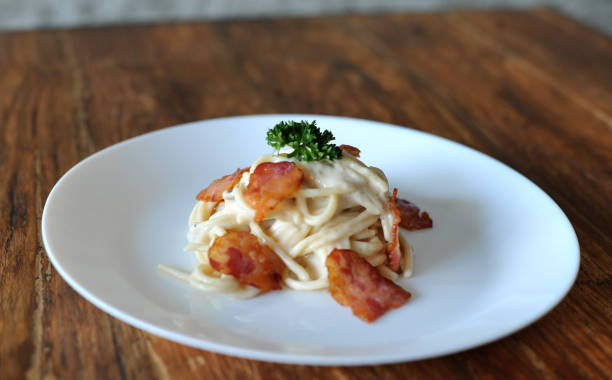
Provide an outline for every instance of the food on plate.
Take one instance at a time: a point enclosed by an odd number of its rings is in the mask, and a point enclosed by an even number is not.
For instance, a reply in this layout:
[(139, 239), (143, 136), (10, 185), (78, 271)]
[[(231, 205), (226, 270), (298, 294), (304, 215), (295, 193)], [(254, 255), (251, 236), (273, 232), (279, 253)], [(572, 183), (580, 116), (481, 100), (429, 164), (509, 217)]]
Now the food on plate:
[(245, 231), (232, 231), (215, 239), (208, 251), (208, 257), (211, 267), (220, 273), (233, 276), (240, 283), (253, 286), (263, 291), (281, 289), (281, 276), (285, 266), (282, 260), (267, 246), (260, 243), (255, 235)]
[(432, 228), (433, 222), (429, 216), (427, 212), (420, 212), (420, 209), (416, 205), (411, 202), (401, 199), (396, 199), (396, 205), (400, 213), (400, 221), (399, 226), (407, 230), (417, 230), (429, 228)]
[(337, 303), (352, 308), (354, 314), (366, 322), (371, 322), (408, 301), (411, 294), (393, 282), (412, 273), (412, 250), (399, 232), (399, 227), (410, 229), (432, 228), (431, 218), (412, 203), (399, 198), (397, 188), (390, 192), (388, 181), (380, 169), (368, 166), (359, 160), (360, 149), (349, 145), (336, 146), (330, 143), (334, 138), (330, 131), (321, 132), (314, 122), (289, 122), (280, 122), (267, 132), (267, 141), (274, 149), (274, 153), (261, 156), (249, 168), (241, 169), (214, 181), (196, 196), (197, 201), (190, 215), (187, 250), (194, 251), (200, 264), (189, 274), (161, 265), (161, 270), (206, 291), (225, 292), (245, 297), (283, 288), (302, 290), (329, 289)]
[(263, 162), (257, 166), (249, 177), (249, 182), (244, 193), (244, 198), (246, 202), (255, 212), (254, 221), (259, 223), (263, 221), (266, 213), (273, 210), (282, 202), (286, 200), (292, 199), (301, 186), (304, 176), (303, 171), (293, 162), (285, 161), (283, 162)]
[(329, 255), (326, 260), (328, 271), (329, 286), (330, 292), (336, 301), (342, 305), (351, 307), (354, 315), (367, 322), (372, 322), (389, 310), (400, 307), (410, 298), (411, 294), (388, 279), (382, 276), (379, 271), (353, 250), (342, 250), (336, 248)]
[(248, 171), (248, 169), (237, 169), (234, 173), (225, 176), (212, 182), (209, 186), (198, 193), (196, 197), (196, 200), (200, 201), (217, 203), (223, 200), (222, 196), (223, 192), (231, 190), (240, 180), (241, 176), (244, 172)]

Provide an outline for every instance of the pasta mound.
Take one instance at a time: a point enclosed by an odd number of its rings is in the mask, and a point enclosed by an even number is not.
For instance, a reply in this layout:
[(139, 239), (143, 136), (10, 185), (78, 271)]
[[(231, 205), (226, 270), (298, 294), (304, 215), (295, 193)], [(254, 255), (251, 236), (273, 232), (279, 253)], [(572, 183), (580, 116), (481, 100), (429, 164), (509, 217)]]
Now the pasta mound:
[[(272, 249), (285, 265), (280, 279), (285, 287), (298, 290), (316, 290), (329, 288), (328, 271), (325, 264), (327, 258), (334, 249), (349, 249), (355, 252), (388, 279), (395, 280), (400, 276), (409, 276), (412, 271), (412, 250), (399, 234), (400, 261), (401, 267), (398, 271), (390, 270), (386, 246), (394, 240), (394, 216), (390, 201), (389, 184), (382, 171), (364, 164), (352, 154), (345, 153), (342, 158), (334, 161), (295, 161), (283, 153), (279, 155), (264, 155), (254, 162), (248, 170), (235, 172), (241, 177), (226, 181), (232, 187), (222, 192), (222, 201), (198, 200), (189, 217), (188, 245), (184, 249), (195, 252), (199, 264), (192, 273), (184, 273), (165, 266), (160, 266), (163, 271), (200, 289), (207, 291), (231, 293), (237, 296), (250, 297), (257, 295), (261, 291), (252, 286), (238, 282), (233, 276), (219, 272), (211, 266), (209, 251), (216, 239), (232, 231), (246, 231), (255, 236), (260, 243)], [(293, 162), (303, 173), (303, 180), (291, 197), (281, 200), (262, 218), (249, 201), (247, 191), (254, 172), (259, 165), (268, 163)]]

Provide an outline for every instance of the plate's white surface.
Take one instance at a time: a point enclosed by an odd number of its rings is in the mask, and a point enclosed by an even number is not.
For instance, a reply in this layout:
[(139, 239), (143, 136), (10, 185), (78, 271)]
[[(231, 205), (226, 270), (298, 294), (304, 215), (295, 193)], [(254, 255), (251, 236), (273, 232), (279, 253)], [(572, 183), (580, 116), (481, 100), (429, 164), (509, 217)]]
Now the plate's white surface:
[[(170, 128), (134, 138), (98, 152), (75, 166), (60, 179), (48, 197), (42, 219), (43, 239), (49, 257), (60, 274), (81, 295), (110, 314), (134, 326), (181, 343), (226, 354), (267, 361), (331, 365), (371, 364), (421, 359), (463, 350), (506, 336), (543, 316), (563, 298), (573, 284), (579, 265), (579, 249), (575, 233), (561, 209), (531, 181), (496, 160), (461, 145), (428, 134), (376, 122), (319, 115), (264, 115), (216, 119)], [(214, 179), (248, 165), (263, 153), (272, 151), (265, 143), (265, 131), (281, 120), (316, 119), (320, 128), (333, 130), (337, 142), (360, 147), (363, 161), (384, 170), (392, 187), (399, 187), (399, 196), (412, 201), (431, 214), (435, 229), (416, 232), (403, 232), (416, 251), (415, 275), (403, 283), (414, 295), (408, 304), (367, 325), (335, 302), (327, 292), (275, 291), (249, 301), (202, 293), (157, 272), (156, 264), (163, 263), (189, 270), (196, 264), (190, 252), (183, 252), (189, 212), (193, 206), (195, 194)]]

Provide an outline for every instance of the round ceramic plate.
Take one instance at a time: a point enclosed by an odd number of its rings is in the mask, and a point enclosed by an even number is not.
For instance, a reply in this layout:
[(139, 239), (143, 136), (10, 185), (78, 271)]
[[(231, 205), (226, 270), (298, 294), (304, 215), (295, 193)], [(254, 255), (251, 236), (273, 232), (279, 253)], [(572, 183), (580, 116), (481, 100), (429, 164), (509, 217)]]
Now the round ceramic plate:
[[(258, 360), (323, 365), (376, 364), (429, 358), (475, 347), (511, 334), (546, 314), (566, 295), (575, 279), (579, 264), (579, 249), (575, 232), (563, 212), (541, 189), (517, 172), (490, 157), (448, 140), (402, 127), (358, 119), (316, 115), (262, 115), (213, 119), (165, 129), (133, 138), (100, 151), (75, 166), (58, 181), (47, 200), (41, 222), (45, 249), (57, 271), (82, 296), (109, 314), (136, 327), (177, 342), (215, 352)], [(364, 163), (382, 168), (401, 198), (411, 200), (432, 216), (434, 229), (403, 233), (416, 252), (414, 276), (401, 282), (414, 296), (408, 303), (368, 325), (352, 315), (351, 310), (336, 303), (327, 291), (305, 292), (287, 290), (273, 292), (248, 300), (238, 300), (219, 294), (203, 293), (158, 272), (157, 264), (164, 263), (190, 272), (196, 263), (192, 253), (182, 251), (186, 243), (187, 221), (197, 193), (214, 179), (251, 164), (258, 156), (272, 151), (265, 141), (265, 132), (281, 120), (316, 120), (319, 127), (333, 131), (337, 143), (359, 147)]]

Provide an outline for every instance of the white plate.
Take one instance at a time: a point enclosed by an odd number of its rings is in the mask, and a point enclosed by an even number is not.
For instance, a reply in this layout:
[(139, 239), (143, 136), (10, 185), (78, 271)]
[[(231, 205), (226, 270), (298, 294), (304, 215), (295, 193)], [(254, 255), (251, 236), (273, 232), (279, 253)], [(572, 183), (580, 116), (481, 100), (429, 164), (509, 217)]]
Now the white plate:
[[(504, 337), (531, 323), (550, 311), (568, 292), (575, 279), (579, 264), (579, 249), (576, 235), (564, 213), (542, 190), (520, 174), (488, 156), (451, 141), (409, 129), (371, 121), (318, 115), (264, 115), (213, 119), (170, 128), (133, 138), (98, 152), (72, 168), (57, 183), (46, 201), (42, 221), (43, 240), (47, 253), (58, 272), (83, 297), (120, 320), (170, 340), (211, 351), (265, 361), (327, 365), (375, 364), (428, 358), (471, 348)], [(196, 262), (191, 253), (182, 250), (186, 242), (187, 221), (196, 193), (216, 178), (246, 166), (262, 154), (272, 150), (265, 143), (265, 131), (281, 120), (316, 119), (320, 128), (333, 130), (337, 143), (349, 144), (362, 149), (362, 161), (385, 170), (392, 187), (398, 187), (400, 197), (413, 201), (434, 218), (434, 229), (403, 234), (416, 250), (415, 275), (404, 283), (413, 296), (409, 303), (368, 325), (353, 316), (350, 309), (339, 306), (327, 292), (276, 291), (250, 300), (235, 300), (225, 296), (202, 293), (159, 273), (156, 268), (160, 262), (191, 271)]]

